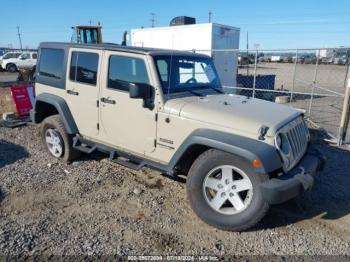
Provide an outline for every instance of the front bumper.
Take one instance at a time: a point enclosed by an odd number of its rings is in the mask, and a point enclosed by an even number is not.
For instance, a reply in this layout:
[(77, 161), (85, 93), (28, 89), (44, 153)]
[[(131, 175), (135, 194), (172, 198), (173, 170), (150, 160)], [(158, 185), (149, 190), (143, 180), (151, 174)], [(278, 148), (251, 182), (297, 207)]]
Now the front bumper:
[(285, 174), (277, 178), (271, 179), (261, 184), (261, 189), (263, 197), (269, 204), (278, 204), (284, 202), (293, 198), (311, 189), (314, 183), (314, 177), (318, 171), (322, 171), (324, 167), (326, 160), (325, 156), (319, 151), (315, 149), (311, 148), (307, 152), (301, 160), (292, 170)]

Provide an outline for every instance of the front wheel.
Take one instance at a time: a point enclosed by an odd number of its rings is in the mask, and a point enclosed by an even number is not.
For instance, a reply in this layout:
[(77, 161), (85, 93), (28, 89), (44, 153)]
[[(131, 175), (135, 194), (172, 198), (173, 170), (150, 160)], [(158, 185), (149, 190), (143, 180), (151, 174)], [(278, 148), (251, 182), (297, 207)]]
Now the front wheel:
[(205, 222), (218, 228), (233, 231), (243, 231), (257, 224), (269, 209), (268, 203), (263, 200), (260, 189), (260, 183), (268, 178), (264, 175), (256, 174), (248, 162), (236, 156), (218, 150), (210, 149), (199, 156), (190, 169), (187, 180), (187, 191), (190, 203), (195, 213)]

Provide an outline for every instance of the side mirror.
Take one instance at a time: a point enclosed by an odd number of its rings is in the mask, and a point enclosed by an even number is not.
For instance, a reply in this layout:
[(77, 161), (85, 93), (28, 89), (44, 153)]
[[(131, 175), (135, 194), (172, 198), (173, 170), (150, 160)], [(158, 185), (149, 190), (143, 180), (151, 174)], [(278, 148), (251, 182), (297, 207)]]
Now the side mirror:
[(150, 85), (142, 83), (130, 83), (129, 86), (129, 94), (130, 98), (139, 99), (145, 99), (143, 100), (149, 99), (152, 97), (153, 89)]
[(142, 83), (129, 83), (129, 97), (133, 99), (143, 99), (143, 106), (144, 108), (148, 108), (152, 110), (154, 108), (153, 99), (153, 87), (148, 84)]

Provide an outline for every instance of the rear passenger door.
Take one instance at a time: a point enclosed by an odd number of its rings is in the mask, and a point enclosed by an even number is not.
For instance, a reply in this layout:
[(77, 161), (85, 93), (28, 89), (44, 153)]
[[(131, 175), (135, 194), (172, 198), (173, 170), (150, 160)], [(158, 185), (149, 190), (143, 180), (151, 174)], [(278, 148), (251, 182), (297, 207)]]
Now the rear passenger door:
[(98, 106), (99, 88), (99, 71), (102, 52), (99, 50), (71, 48), (69, 51), (67, 67), (66, 86), (66, 100), (79, 130), (80, 134), (88, 138), (94, 138), (99, 132)]

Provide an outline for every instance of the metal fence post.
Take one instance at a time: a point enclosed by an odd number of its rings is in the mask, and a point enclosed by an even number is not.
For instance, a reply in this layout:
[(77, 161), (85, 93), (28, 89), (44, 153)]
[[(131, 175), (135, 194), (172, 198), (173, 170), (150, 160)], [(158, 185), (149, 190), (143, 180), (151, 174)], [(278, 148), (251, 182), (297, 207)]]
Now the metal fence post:
[(294, 66), (293, 77), (292, 88), (290, 96), (290, 101), (289, 101), (291, 105), (293, 99), (293, 95), (295, 84), (296, 76), (296, 72), (298, 57), (298, 49), (296, 49), (296, 53)]
[(338, 144), (339, 145), (343, 144), (343, 141), (344, 143), (346, 137), (347, 129), (349, 123), (350, 105), (350, 79), (348, 79), (346, 88), (345, 93), (344, 101), (343, 106), (339, 131)]
[(257, 63), (258, 49), (257, 51), (256, 49), (255, 58), (254, 72), (253, 81), (253, 92), (252, 97), (255, 98), (256, 81)]
[(316, 63), (315, 68), (313, 81), (312, 86), (312, 91), (310, 99), (309, 107), (308, 111), (308, 115), (309, 117), (311, 116), (311, 112), (312, 106), (314, 95), (316, 85), (318, 69), (319, 61), (319, 56), (317, 56), (316, 61)]

